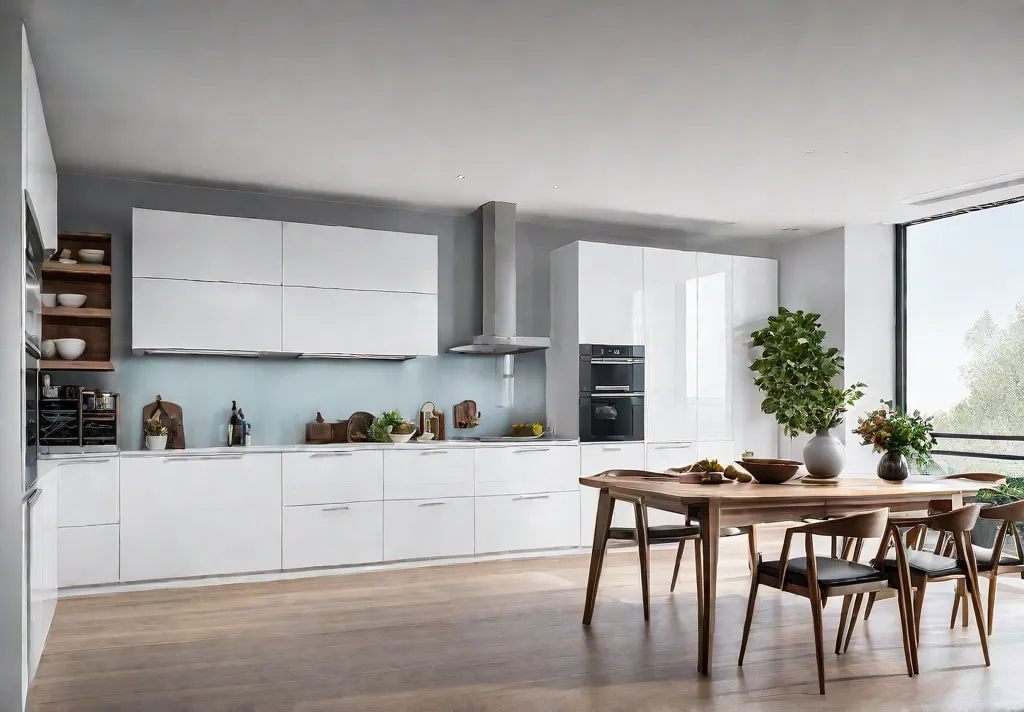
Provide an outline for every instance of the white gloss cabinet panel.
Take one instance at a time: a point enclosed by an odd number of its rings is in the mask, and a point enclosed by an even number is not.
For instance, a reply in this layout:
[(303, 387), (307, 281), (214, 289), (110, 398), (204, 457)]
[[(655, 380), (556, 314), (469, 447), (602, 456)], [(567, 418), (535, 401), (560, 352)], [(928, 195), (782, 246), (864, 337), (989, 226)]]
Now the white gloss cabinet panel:
[[(580, 447), (581, 464), (580, 469), (581, 476), (592, 476), (611, 469), (645, 469), (645, 443), (607, 443), (605, 444), (587, 444)], [(590, 545), (593, 539), (598, 493), (596, 488), (581, 485), (581, 540), (584, 546)], [(617, 503), (613, 517), (613, 525), (625, 527), (635, 526), (635, 516), (632, 506)]]
[[(327, 354), (353, 354), (386, 356), (413, 355), (438, 355), (438, 336), (437, 295), (429, 294), (294, 287), (285, 287), (283, 301), (283, 350), (292, 353)], [(325, 326), (325, 315), (330, 315), (329, 328)]]
[(282, 563), (284, 569), (295, 569), (380, 562), (383, 557), (383, 503), (378, 501), (341, 504), (285, 507), (283, 511)]
[(697, 258), (697, 436), (702, 441), (732, 439), (733, 359), (733, 281), (732, 256), (698, 253)]
[(273, 352), (281, 351), (281, 287), (261, 285), (159, 279), (133, 278), (132, 348), (137, 350), (150, 349), (175, 349), (195, 351)]
[(578, 344), (618, 344), (643, 345), (643, 247), (584, 242), (578, 242), (578, 305), (579, 311)]
[(135, 208), (133, 212), (132, 263), (132, 277), (145, 277), (274, 285), (282, 285), (282, 222), (152, 210)]
[(247, 454), (223, 456), (182, 456), (121, 458), (121, 578), (126, 581), (163, 579), (276, 570), (281, 568), (281, 454)]
[(475, 452), (475, 494), (479, 496), (500, 495), (514, 495), (545, 492), (576, 491), (579, 487), (579, 447), (538, 444), (509, 447), (478, 448)]
[(474, 554), (474, 497), (443, 498), (397, 501), (385, 501), (384, 506), (384, 560), (389, 561), (469, 555)]
[(697, 352), (698, 282), (696, 253), (644, 247), (644, 314), (646, 440), (650, 442), (692, 441), (697, 439), (698, 375)]
[(475, 501), (475, 541), (477, 554), (545, 549), (578, 546), (580, 533), (579, 519), (580, 513), (579, 496), (577, 492), (543, 493), (477, 497)]
[(749, 334), (767, 325), (768, 318), (778, 313), (778, 264), (775, 260), (746, 257), (733, 257), (733, 337), (732, 341), (733, 359), (733, 438), (738, 448), (751, 451), (758, 457), (777, 457), (779, 429), (774, 417), (763, 413), (760, 406), (763, 396), (754, 384), (754, 374), (748, 369), (756, 354)]
[[(698, 446), (696, 442), (676, 442), (672, 443), (660, 443), (648, 444), (646, 452), (647, 460), (645, 469), (654, 472), (663, 472), (670, 468), (680, 467), (691, 464), (697, 460)], [(648, 525), (653, 526), (686, 524), (684, 515), (653, 509), (648, 509)]]
[(445, 449), (432, 448), (420, 450), (397, 450), (384, 452), (384, 498), (390, 500), (460, 497), (472, 497), (474, 493), (474, 451), (470, 448), (457, 448)]
[(383, 500), (383, 453), (379, 451), (327, 451), (316, 452), (282, 453), (282, 480), (283, 502), (285, 506)]
[(57, 519), (59, 482), (57, 473), (53, 470), (43, 475), (44, 469), (41, 462), (40, 475), (34, 486), (41, 491), (28, 508), (29, 528), (26, 533), (29, 538), (28, 561), (28, 611), (26, 632), (28, 637), (28, 670), (30, 681), (34, 674), (44, 647), (56, 606), (58, 582), (58, 532)]
[(23, 33), (24, 89), (24, 95), (25, 185), (37, 221), (43, 248), (57, 249), (57, 174), (34, 65), (27, 44), (27, 39)]
[(410, 292), (437, 294), (437, 282), (438, 261), (437, 236), (372, 230), (348, 227), (285, 223), (283, 229), (283, 283), (287, 286), (324, 287), (341, 289)]
[(115, 455), (108, 457), (69, 459), (62, 461), (59, 468), (59, 527), (116, 524), (119, 520), (119, 458)]
[(58, 581), (60, 587), (88, 586), (115, 583), (119, 581), (119, 527), (115, 524), (109, 525), (70, 527), (60, 527), (58, 537)]

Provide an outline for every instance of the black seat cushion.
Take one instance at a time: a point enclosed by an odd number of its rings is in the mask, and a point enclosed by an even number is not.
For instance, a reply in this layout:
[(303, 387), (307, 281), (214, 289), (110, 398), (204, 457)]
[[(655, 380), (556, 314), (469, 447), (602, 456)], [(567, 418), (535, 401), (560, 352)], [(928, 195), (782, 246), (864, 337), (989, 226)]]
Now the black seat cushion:
[[(973, 549), (977, 564), (978, 569), (982, 571), (989, 571), (992, 567), (993, 550), (987, 549), (974, 545)], [(999, 561), (1000, 565), (1022, 565), (1022, 561), (1016, 555), (1004, 553)]]
[[(656, 525), (648, 527), (648, 538), (651, 543), (663, 543), (699, 537), (699, 526), (691, 525)], [(611, 527), (609, 533), (609, 538), (617, 540), (636, 541), (636, 529), (632, 527)]]
[[(826, 557), (815, 557), (816, 561), (819, 586), (835, 586), (887, 580), (887, 575), (865, 564)], [(786, 582), (805, 587), (808, 585), (806, 557), (789, 559), (786, 571)], [(780, 561), (767, 561), (759, 564), (757, 572), (779, 578)]]
[[(912, 550), (907, 552), (908, 563), (911, 574), (924, 575), (934, 578), (964, 573), (956, 559), (938, 555), (925, 551)], [(892, 558), (885, 558), (883, 566), (886, 571), (895, 571), (897, 567), (896, 560)]]

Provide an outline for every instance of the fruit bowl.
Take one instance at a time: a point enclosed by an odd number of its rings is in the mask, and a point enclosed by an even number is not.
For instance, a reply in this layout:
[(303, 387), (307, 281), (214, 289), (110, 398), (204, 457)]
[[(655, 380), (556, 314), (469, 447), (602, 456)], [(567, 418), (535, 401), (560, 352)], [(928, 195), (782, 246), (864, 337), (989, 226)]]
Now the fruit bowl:
[(757, 482), (764, 484), (781, 484), (793, 478), (803, 463), (791, 460), (752, 458), (743, 458), (741, 464)]

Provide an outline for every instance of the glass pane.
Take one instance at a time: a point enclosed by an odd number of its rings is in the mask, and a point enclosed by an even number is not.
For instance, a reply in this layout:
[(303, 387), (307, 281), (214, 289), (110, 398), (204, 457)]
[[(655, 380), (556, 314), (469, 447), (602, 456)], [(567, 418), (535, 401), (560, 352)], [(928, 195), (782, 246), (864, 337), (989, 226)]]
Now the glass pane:
[[(915, 225), (907, 228), (907, 408), (933, 415), (937, 432), (1024, 435), (1024, 295), (1024, 281), (1021, 277), (1024, 253), (1024, 203), (1016, 203)], [(1003, 453), (1007, 444), (976, 441), (971, 449)]]

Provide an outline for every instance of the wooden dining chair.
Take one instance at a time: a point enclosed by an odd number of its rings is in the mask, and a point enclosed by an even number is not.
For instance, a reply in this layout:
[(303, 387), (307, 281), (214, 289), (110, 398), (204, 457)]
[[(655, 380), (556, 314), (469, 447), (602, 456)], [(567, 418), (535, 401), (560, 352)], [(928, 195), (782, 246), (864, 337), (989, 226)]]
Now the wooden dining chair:
[[(972, 545), (979, 577), (988, 578), (987, 623), (987, 632), (990, 637), (993, 633), (994, 611), (998, 576), (1006, 574), (1019, 574), (1024, 578), (1024, 543), (1021, 536), (1021, 526), (1024, 522), (1024, 500), (980, 509), (979, 518), (990, 520), (1000, 521), (992, 549)], [(964, 595), (958, 590), (954, 603), (950, 627), (954, 626), (957, 615), (957, 608), (962, 604), (965, 610), (967, 605)], [(1004, 552), (1005, 537), (1011, 532), (1015, 553), (1011, 554)], [(1000, 556), (995, 556), (995, 552), (1000, 552)]]
[[(891, 526), (911, 526), (921, 530), (930, 529), (949, 536), (952, 541), (953, 555), (949, 556), (917, 549), (906, 550), (905, 557), (909, 568), (910, 584), (914, 591), (913, 619), (915, 638), (919, 639), (923, 604), (927, 588), (930, 583), (949, 581), (961, 581), (971, 599), (977, 620), (980, 641), (986, 665), (990, 665), (988, 646), (978, 582), (978, 568), (973, 546), (970, 541), (970, 532), (978, 518), (981, 506), (976, 503), (947, 512), (923, 517), (910, 518), (901, 516), (890, 521)], [(901, 566), (897, 558), (886, 556), (881, 562), (883, 568), (893, 576)], [(858, 595), (850, 625), (855, 626), (860, 600)]]
[[(1006, 476), (998, 473), (978, 472), (959, 473), (936, 478), (948, 480), (965, 480), (996, 485), (1005, 483)], [(926, 550), (926, 533), (919, 527), (900, 526), (904, 533), (908, 549)], [(936, 533), (936, 541), (933, 549), (934, 553), (950, 556), (954, 550), (952, 540), (942, 533)], [(937, 500), (929, 502), (928, 513), (933, 514), (950, 511), (952, 508), (950, 500)], [(950, 625), (951, 629), (955, 621), (957, 609), (961, 599), (966, 600), (967, 595), (964, 583), (960, 581), (957, 587), (957, 596), (954, 600), (954, 610)], [(864, 619), (868, 621), (877, 597), (873, 595), (868, 598)], [(962, 626), (968, 627), (968, 607), (965, 602), (962, 612)], [(964, 497), (964, 504), (973, 503), (974, 497)]]
[[(888, 521), (888, 508), (875, 511), (835, 518), (788, 529), (785, 534), (780, 560), (774, 561), (760, 561), (753, 573), (738, 663), (742, 665), (748, 640), (758, 588), (763, 584), (810, 599), (813, 623), (819, 689), (820, 695), (825, 693), (822, 617), (822, 602), (830, 597), (842, 596), (844, 600), (836, 646), (838, 652), (847, 616), (851, 596), (895, 587), (899, 601), (904, 650), (908, 676), (916, 673), (916, 642), (909, 614), (910, 594), (906, 568), (898, 569), (898, 576), (892, 577), (879, 566), (870, 566), (851, 559), (836, 557), (834, 548), (832, 557), (815, 556), (813, 536), (842, 537), (854, 543), (850, 550), (857, 549), (865, 538), (881, 538), (880, 551), (885, 551), (893, 543), (899, 557), (904, 550), (898, 532)], [(793, 534), (805, 534), (805, 557), (789, 559)]]

